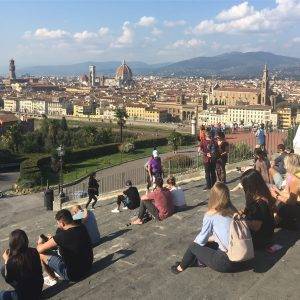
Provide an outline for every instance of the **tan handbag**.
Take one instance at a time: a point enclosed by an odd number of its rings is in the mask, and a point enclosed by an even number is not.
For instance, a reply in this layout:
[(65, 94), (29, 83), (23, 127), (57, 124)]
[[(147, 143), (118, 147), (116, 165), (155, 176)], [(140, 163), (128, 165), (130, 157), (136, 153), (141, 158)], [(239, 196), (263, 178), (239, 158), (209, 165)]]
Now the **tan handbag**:
[(239, 214), (234, 214), (232, 221), (230, 225), (230, 232), (229, 237), (228, 250), (224, 245), (215, 233), (214, 234), (218, 239), (222, 245), (226, 250), (227, 255), (230, 261), (235, 262), (247, 261), (254, 258), (254, 251), (252, 239), (250, 231), (247, 225), (245, 220), (241, 218)]

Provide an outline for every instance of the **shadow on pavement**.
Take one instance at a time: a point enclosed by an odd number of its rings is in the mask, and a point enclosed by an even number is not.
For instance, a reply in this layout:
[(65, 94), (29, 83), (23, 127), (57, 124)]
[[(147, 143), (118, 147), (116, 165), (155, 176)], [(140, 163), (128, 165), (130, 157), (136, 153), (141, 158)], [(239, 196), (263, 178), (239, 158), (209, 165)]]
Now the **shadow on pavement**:
[(133, 230), (131, 229), (124, 229), (120, 230), (105, 236), (102, 238), (101, 239), (100, 245), (104, 243), (112, 240), (126, 233), (127, 232)]
[[(92, 269), (88, 276), (87, 276), (81, 280), (86, 279), (108, 267), (116, 262), (121, 259), (123, 259), (135, 253), (135, 251), (127, 249), (122, 249), (120, 250), (110, 254), (103, 258), (93, 263)], [(49, 299), (54, 296), (74, 285), (76, 283), (72, 282), (63, 281), (53, 286), (48, 288), (43, 291), (42, 299)], [(113, 258), (117, 255), (115, 259)]]
[(264, 273), (271, 269), (286, 253), (288, 249), (294, 245), (300, 238), (300, 231), (291, 231), (283, 229), (279, 229), (274, 235), (273, 244), (278, 244), (284, 247), (275, 253), (271, 254), (265, 251), (256, 251), (255, 256), (253, 263), (253, 268), (254, 272), (260, 273)]

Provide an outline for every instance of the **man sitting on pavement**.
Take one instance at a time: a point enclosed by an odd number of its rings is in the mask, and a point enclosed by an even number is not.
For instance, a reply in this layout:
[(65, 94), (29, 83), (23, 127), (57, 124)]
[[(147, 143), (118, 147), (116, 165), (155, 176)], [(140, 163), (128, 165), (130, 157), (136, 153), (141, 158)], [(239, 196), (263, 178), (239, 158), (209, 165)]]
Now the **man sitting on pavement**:
[(117, 208), (113, 209), (111, 212), (115, 213), (119, 213), (120, 211), (121, 203), (123, 203), (123, 209), (128, 209), (133, 210), (139, 207), (140, 205), (140, 196), (138, 191), (136, 187), (133, 186), (131, 180), (127, 180), (125, 184), (125, 185), (127, 189), (124, 192), (123, 190), (123, 194), (118, 196), (117, 199)]
[(93, 248), (94, 247), (100, 244), (100, 235), (96, 219), (94, 213), (90, 210), (84, 209), (79, 205), (75, 205), (70, 209), (74, 221), (79, 224), (83, 224), (86, 228), (91, 240), (92, 244)]
[(130, 224), (140, 225), (143, 224), (143, 220), (147, 217), (147, 212), (156, 220), (162, 220), (172, 215), (174, 211), (174, 206), (173, 204), (171, 192), (167, 189), (163, 187), (163, 180), (160, 176), (155, 179), (155, 185), (156, 185), (155, 189), (151, 192), (146, 193), (145, 195), (141, 197), (140, 210), (139, 208), (138, 218)]
[[(41, 262), (50, 278), (52, 282), (50, 285), (56, 284), (58, 279), (56, 274), (64, 280), (73, 281), (79, 281), (88, 274), (92, 266), (93, 260), (93, 253), (91, 241), (85, 226), (76, 224), (73, 220), (70, 211), (63, 209), (56, 213), (55, 217), (58, 227), (55, 236), (51, 237), (46, 241), (45, 241), (40, 237), (38, 241), (37, 249), (40, 255)], [(59, 251), (59, 255), (51, 250), (55, 250), (58, 246)]]

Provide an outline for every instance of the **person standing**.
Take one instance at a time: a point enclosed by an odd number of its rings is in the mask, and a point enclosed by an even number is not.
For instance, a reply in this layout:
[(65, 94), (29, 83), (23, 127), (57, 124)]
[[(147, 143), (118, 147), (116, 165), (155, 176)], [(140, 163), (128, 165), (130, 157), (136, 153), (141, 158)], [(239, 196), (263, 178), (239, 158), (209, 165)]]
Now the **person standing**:
[(203, 158), (203, 163), (205, 171), (206, 187), (205, 185), (204, 190), (207, 190), (212, 188), (216, 181), (216, 162), (218, 147), (214, 139), (214, 134), (209, 130), (211, 129), (207, 129), (206, 139), (200, 143), (200, 148)]
[(86, 204), (86, 210), (93, 199), (94, 200), (92, 204), (92, 210), (96, 209), (95, 208), (95, 204), (96, 204), (98, 199), (97, 197), (99, 194), (99, 185), (96, 179), (96, 174), (94, 173), (92, 173), (89, 178), (88, 187), (88, 193), (89, 199), (87, 203)]
[(260, 146), (263, 151), (264, 151), (266, 146), (266, 142), (265, 127), (263, 123), (260, 126), (260, 127), (256, 132), (255, 136), (257, 137), (257, 142)]
[(161, 158), (160, 159), (159, 154), (157, 150), (155, 148), (152, 153), (152, 157), (148, 163), (148, 173), (152, 183), (155, 183), (156, 178), (162, 178), (163, 174)]
[(228, 160), (229, 145), (227, 141), (225, 140), (225, 136), (224, 132), (220, 131), (218, 131), (217, 136), (218, 154), (218, 158), (216, 164), (216, 168), (218, 181), (225, 183), (226, 183), (226, 171), (225, 167)]

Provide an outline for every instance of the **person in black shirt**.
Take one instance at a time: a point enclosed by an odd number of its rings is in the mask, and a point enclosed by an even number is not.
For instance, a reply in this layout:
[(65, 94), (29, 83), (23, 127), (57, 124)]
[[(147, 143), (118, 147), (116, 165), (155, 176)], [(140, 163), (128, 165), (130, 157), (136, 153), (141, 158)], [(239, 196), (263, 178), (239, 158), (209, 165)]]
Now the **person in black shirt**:
[(18, 229), (11, 232), (9, 239), (9, 249), (6, 250), (3, 255), (5, 266), (1, 268), (1, 272), (6, 282), (12, 286), (16, 290), (12, 291), (0, 291), (0, 299), (9, 299), (28, 300), (26, 299), (35, 300), (40, 299), (44, 283), (42, 273), (42, 268), (38, 253), (36, 249), (28, 247), (28, 238), (26, 234), (23, 230)]
[(242, 174), (241, 179), (241, 184), (245, 192), (246, 202), (244, 213), (246, 217), (248, 225), (252, 235), (253, 245), (255, 249), (259, 249), (264, 248), (270, 243), (274, 233), (275, 223), (274, 217), (275, 207), (275, 200), (272, 196), (268, 187), (267, 186), (260, 173), (254, 169), (249, 169)]
[(123, 190), (123, 195), (119, 195), (117, 198), (117, 208), (113, 209), (112, 212), (114, 213), (118, 213), (120, 212), (120, 208), (122, 202), (123, 204), (125, 209), (129, 208), (127, 209), (133, 210), (139, 207), (140, 205), (140, 196), (138, 191), (136, 187), (132, 186), (132, 184), (131, 180), (127, 180), (125, 184), (125, 185), (127, 188), (124, 192)]
[[(86, 228), (82, 224), (78, 225), (74, 223), (70, 211), (64, 209), (56, 213), (55, 217), (57, 221), (58, 227), (56, 234), (45, 243), (39, 243), (37, 247), (42, 263), (51, 279), (57, 282), (57, 278), (54, 272), (56, 272), (63, 280), (78, 281), (87, 275), (92, 266), (93, 260), (93, 255), (92, 244)], [(49, 250), (52, 250), (58, 247), (60, 255), (55, 254), (53, 255), (49, 254)]]
[(95, 209), (95, 205), (98, 199), (97, 200), (97, 196), (99, 196), (99, 185), (95, 177), (96, 177), (96, 174), (94, 173), (90, 175), (88, 185), (88, 193), (89, 199), (86, 205), (86, 208), (88, 208), (88, 206), (92, 200), (94, 200), (92, 204), (92, 210)]

